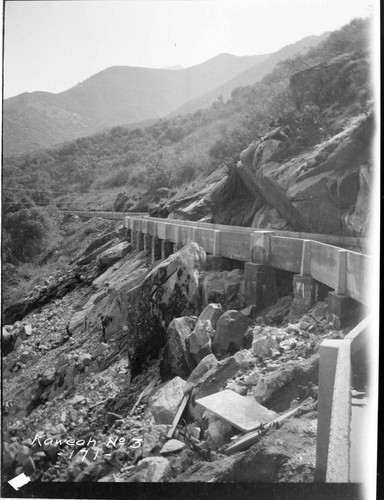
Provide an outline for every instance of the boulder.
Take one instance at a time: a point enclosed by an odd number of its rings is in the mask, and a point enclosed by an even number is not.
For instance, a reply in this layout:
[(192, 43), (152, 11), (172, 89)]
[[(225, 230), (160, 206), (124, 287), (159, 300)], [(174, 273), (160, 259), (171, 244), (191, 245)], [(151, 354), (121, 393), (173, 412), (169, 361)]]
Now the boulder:
[(197, 323), (195, 328), (191, 334), (189, 340), (189, 350), (195, 362), (198, 363), (207, 355), (211, 353), (211, 340), (214, 334), (214, 331), (210, 320), (203, 321), (199, 319)]
[(167, 459), (163, 457), (148, 457), (141, 460), (136, 468), (135, 474), (128, 479), (128, 482), (165, 482), (169, 481), (172, 477), (172, 472), (171, 468)]
[(149, 399), (149, 408), (154, 418), (156, 424), (172, 424), (178, 409), (184, 396), (183, 388), (186, 386), (186, 382), (179, 377), (175, 377), (159, 389)]
[(194, 369), (190, 375), (188, 379), (188, 383), (193, 383), (199, 380), (202, 376), (205, 373), (212, 368), (216, 367), (218, 363), (218, 362), (214, 354), (210, 354), (206, 356), (205, 356)]
[[(140, 372), (142, 360), (148, 355), (157, 356), (160, 349), (166, 342), (166, 330), (173, 319), (182, 316), (197, 315), (200, 310), (199, 275), (204, 266), (206, 255), (204, 250), (195, 243), (190, 243), (155, 267), (147, 276), (139, 287), (128, 292), (123, 303), (120, 296), (106, 299), (113, 308), (108, 314), (111, 319), (106, 330), (107, 334), (111, 334), (116, 331), (120, 331), (122, 324), (128, 324), (129, 353), (132, 364), (133, 373)], [(121, 303), (128, 304), (126, 309), (121, 309)]]
[(189, 383), (193, 383), (194, 387), (192, 391), (191, 398), (188, 407), (188, 411), (191, 417), (197, 420), (201, 418), (204, 410), (201, 406), (195, 404), (195, 400), (218, 392), (226, 387), (228, 380), (234, 377), (240, 366), (236, 359), (232, 356), (215, 364), (197, 380), (191, 376), (187, 382)]
[(219, 303), (226, 309), (242, 309), (245, 305), (244, 293), (245, 289), (244, 274), (238, 269), (234, 269), (231, 271), (209, 271), (204, 273), (202, 277), (202, 297), (203, 305), (206, 306), (210, 303)]
[(359, 190), (356, 202), (346, 213), (343, 218), (343, 224), (346, 228), (349, 234), (359, 237), (365, 237), (368, 233), (371, 216), (371, 205), (370, 201), (372, 181), (372, 172), (368, 165), (361, 165), (359, 173)]
[(241, 312), (234, 310), (228, 310), (218, 320), (212, 344), (212, 350), (216, 356), (220, 356), (228, 352), (232, 354), (244, 347), (245, 337), (250, 326), (251, 326), (252, 322), (248, 317), (244, 316)]
[(185, 378), (190, 374), (195, 365), (195, 363), (188, 351), (187, 344), (196, 323), (196, 317), (185, 316), (180, 318), (176, 318), (172, 320), (167, 330), (166, 335), (167, 341), (160, 367), (161, 373), (162, 376), (175, 375)]
[(214, 331), (216, 328), (217, 322), (224, 312), (222, 305), (218, 303), (209, 303), (200, 315), (197, 321), (197, 325), (196, 326), (201, 322), (203, 322), (209, 320)]
[(88, 253), (84, 252), (86, 254), (85, 255), (79, 258), (76, 262), (76, 264), (80, 266), (88, 264), (94, 261), (98, 255), (102, 254), (104, 252), (118, 242), (118, 238), (116, 238), (116, 233), (114, 233), (114, 238), (108, 241), (100, 246), (96, 247), (95, 249)]
[(103, 252), (97, 256), (96, 261), (96, 265), (100, 268), (105, 268), (110, 266), (127, 255), (128, 253), (132, 251), (132, 245), (126, 241), (117, 244), (111, 247)]

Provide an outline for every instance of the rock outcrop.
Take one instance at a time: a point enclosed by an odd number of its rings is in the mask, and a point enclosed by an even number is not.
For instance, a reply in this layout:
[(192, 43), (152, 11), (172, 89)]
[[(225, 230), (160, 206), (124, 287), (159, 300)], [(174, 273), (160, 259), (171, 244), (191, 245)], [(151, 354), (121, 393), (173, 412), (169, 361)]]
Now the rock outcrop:
[(369, 203), (371, 180), (371, 140), (375, 128), (368, 98), (363, 112), (356, 104), (356, 76), (365, 81), (368, 62), (364, 54), (354, 53), (336, 57), (327, 62), (300, 72), (291, 76), (290, 89), (298, 111), (273, 122), (270, 130), (240, 153), (240, 162), (229, 171), (219, 170), (208, 179), (206, 185), (198, 183), (181, 196), (177, 194), (166, 201), (154, 214), (158, 216), (194, 220), (208, 219), (214, 223), (229, 224), (259, 228), (357, 236), (366, 237), (369, 220)]

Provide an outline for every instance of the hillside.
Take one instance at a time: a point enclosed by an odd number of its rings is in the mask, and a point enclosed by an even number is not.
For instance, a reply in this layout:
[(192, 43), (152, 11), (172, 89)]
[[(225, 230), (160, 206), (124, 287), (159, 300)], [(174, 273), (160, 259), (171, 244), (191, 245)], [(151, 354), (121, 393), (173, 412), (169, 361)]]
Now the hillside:
[(214, 101), (220, 95), (225, 99), (230, 97), (232, 91), (236, 88), (254, 84), (270, 73), (278, 62), (305, 52), (311, 48), (316, 46), (327, 38), (329, 34), (328, 32), (318, 36), (312, 36), (306, 37), (293, 44), (286, 46), (274, 53), (264, 60), (245, 70), (228, 81), (211, 91), (197, 98), (182, 105), (174, 114), (182, 114), (192, 112), (200, 108), (204, 108), (210, 106)]
[(370, 146), (373, 133), (372, 98), (369, 78), (370, 62), (366, 35), (368, 26), (367, 21), (357, 20), (332, 35), (306, 54), (285, 60), (255, 85), (236, 89), (226, 103), (219, 99), (209, 108), (188, 115), (162, 119), (145, 128), (114, 127), (109, 131), (30, 154), (10, 156), (3, 160), (3, 232), (4, 280), (12, 291), (5, 292), (13, 296), (24, 276), (32, 276), (31, 267), (39, 274), (39, 265), (61, 250), (55, 235), (54, 221), (48, 209), (55, 208), (151, 211), (152, 215), (191, 220), (205, 219), (220, 223), (262, 228), (291, 230), (365, 237), (369, 226), (369, 201), (372, 178)]
[(118, 66), (107, 68), (72, 88), (57, 94), (42, 92), (26, 93), (4, 100), (4, 151), (5, 155), (30, 151), (79, 137), (89, 135), (108, 127), (156, 118), (169, 113), (185, 102), (209, 91), (256, 63), (265, 59), (267, 55), (237, 57), (229, 54), (221, 54), (201, 64), (185, 69), (173, 70)]

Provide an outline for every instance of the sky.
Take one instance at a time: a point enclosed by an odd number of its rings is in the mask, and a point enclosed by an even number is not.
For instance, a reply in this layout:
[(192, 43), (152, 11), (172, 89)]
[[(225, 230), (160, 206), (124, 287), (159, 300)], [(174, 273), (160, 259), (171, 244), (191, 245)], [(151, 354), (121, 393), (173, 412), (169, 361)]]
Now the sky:
[(377, 0), (193, 0), (89, 1), (85, 0), (61, 1), (5, 1), (4, 68), (4, 98), (24, 93), (40, 90), (57, 93), (67, 89), (108, 67), (118, 65), (137, 66), (157, 68), (179, 65), (186, 67), (193, 66), (224, 52), (236, 55), (253, 55), (273, 52), (308, 35), (316, 35), (339, 28), (355, 17), (368, 17)]

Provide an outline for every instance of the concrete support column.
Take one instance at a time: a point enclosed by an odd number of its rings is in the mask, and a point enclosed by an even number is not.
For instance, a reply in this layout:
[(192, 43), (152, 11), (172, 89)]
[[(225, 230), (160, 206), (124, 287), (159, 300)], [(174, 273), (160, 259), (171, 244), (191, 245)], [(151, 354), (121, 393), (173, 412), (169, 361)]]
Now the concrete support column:
[(327, 465), (331, 419), (334, 385), (339, 345), (343, 341), (337, 340), (324, 340), (320, 346), (319, 355), (320, 353), (319, 372), (318, 395), (317, 426), (316, 459), (315, 482), (325, 482), (326, 477)]
[(167, 258), (168, 256), (172, 254), (173, 250), (173, 244), (171, 241), (167, 240), (163, 240), (162, 242), (161, 240), (161, 259), (163, 260)]
[(247, 262), (244, 267), (245, 277), (245, 297), (247, 305), (255, 304), (258, 311), (264, 308), (275, 304), (277, 299), (277, 291), (275, 279), (275, 273), (273, 268), (260, 264), (256, 264), (251, 262)]
[(137, 245), (137, 250), (139, 251), (143, 251), (144, 249), (144, 233), (140, 232), (138, 232)]
[(152, 262), (154, 262), (161, 259), (161, 241), (158, 237), (154, 236), (152, 240)]
[(145, 234), (144, 237), (144, 253), (145, 257), (149, 257), (151, 255), (152, 249), (152, 236), (149, 234)]
[(294, 299), (291, 306), (291, 313), (295, 316), (299, 316), (308, 312), (311, 307), (316, 303), (317, 299), (318, 291), (318, 287), (317, 283), (311, 276), (307, 275), (297, 275), (299, 274), (293, 276), (293, 291)]
[(132, 244), (134, 249), (138, 249), (138, 244), (139, 232), (137, 231), (131, 231), (131, 242)]
[(350, 321), (359, 315), (361, 307), (356, 301), (349, 297), (344, 295), (340, 295), (335, 292), (329, 292), (327, 297), (328, 303), (328, 309), (329, 319), (334, 323), (337, 328), (342, 328)]

